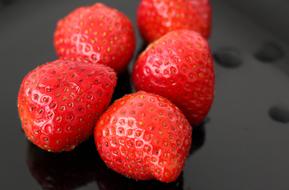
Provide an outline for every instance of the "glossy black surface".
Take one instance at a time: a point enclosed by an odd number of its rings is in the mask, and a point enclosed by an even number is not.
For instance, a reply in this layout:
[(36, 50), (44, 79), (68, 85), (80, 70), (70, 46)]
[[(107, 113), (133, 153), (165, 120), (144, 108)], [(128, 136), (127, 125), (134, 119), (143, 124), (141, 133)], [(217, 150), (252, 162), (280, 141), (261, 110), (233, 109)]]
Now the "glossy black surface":
[[(0, 106), (1, 129), (0, 136), (0, 189), (86, 189), (117, 190), (122, 189), (209, 190), (213, 189), (228, 190), (272, 190), (289, 190), (289, 125), (288, 121), (289, 97), (289, 37), (288, 32), (289, 25), (287, 21), (289, 2), (282, 0), (263, 1), (257, 0), (212, 0), (214, 15), (214, 27), (210, 43), (214, 54), (222, 52), (224, 47), (234, 49), (233, 60), (241, 59), (243, 63), (233, 67), (225, 67), (220, 64), (216, 64), (216, 97), (212, 110), (204, 124), (194, 130), (192, 151), (183, 173), (175, 184), (162, 184), (154, 181), (146, 182), (136, 182), (123, 177), (107, 169), (98, 156), (92, 140), (85, 143), (72, 152), (63, 154), (53, 154), (44, 152), (29, 143), (22, 132), (17, 113), (16, 102), (18, 89), (22, 79), (27, 72), (39, 64), (55, 59), (52, 40), (53, 33), (56, 21), (78, 6), (94, 3), (94, 0), (60, 0), (56, 1), (46, 0), (6, 0), (0, 3), (0, 87), (1, 91)], [(125, 0), (121, 1), (111, 0), (103, 0), (106, 4), (116, 7), (127, 14), (135, 24), (135, 10), (139, 1)], [(120, 79), (115, 98), (132, 91), (129, 74), (125, 73)], [(141, 39), (138, 34), (138, 47), (136, 52), (140, 52), (143, 47)]]

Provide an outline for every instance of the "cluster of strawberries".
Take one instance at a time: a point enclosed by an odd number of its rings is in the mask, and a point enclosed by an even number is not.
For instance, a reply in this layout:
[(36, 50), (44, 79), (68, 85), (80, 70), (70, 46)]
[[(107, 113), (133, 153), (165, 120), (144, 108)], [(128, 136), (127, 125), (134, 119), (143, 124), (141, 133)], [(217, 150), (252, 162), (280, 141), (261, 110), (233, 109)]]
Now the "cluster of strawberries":
[(140, 91), (125, 96), (116, 101), (109, 107), (117, 80), (117, 75), (126, 70), (135, 50), (135, 37), (133, 27), (129, 19), (122, 12), (99, 3), (89, 6), (78, 8), (58, 22), (54, 37), (54, 43), (59, 59), (39, 66), (26, 75), (20, 87), (18, 98), (18, 108), (23, 130), (30, 141), (42, 149), (53, 152), (70, 151), (93, 134), (99, 155), (109, 168), (128, 177), (138, 180), (145, 180), (156, 179), (163, 182), (171, 182), (176, 180), (182, 170), (191, 145), (192, 137), (192, 129), (204, 120), (212, 104), (214, 96), (214, 72), (212, 56), (207, 41), (211, 28), (211, 8), (208, 0), (142, 0), (137, 11), (138, 26), (143, 37), (149, 44), (145, 51), (141, 53), (134, 66), (132, 77), (135, 88)]

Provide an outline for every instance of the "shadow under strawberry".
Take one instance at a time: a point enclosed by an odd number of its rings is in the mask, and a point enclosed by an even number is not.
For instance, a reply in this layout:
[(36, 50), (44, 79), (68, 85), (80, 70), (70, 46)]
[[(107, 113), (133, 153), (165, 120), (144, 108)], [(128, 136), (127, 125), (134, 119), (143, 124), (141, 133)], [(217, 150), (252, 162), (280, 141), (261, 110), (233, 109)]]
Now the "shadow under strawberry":
[(137, 57), (147, 48), (148, 44), (146, 42), (142, 41), (140, 47), (137, 51)]
[(183, 190), (183, 179), (182, 174), (175, 183), (166, 184), (155, 181), (136, 181), (125, 177), (107, 168), (98, 155), (92, 138), (82, 144), (73, 151), (72, 152), (56, 154), (43, 151), (30, 143), (28, 144), (27, 155), (27, 163), (30, 173), (41, 186), (43, 189), (48, 190), (54, 189), (59, 190), (66, 190), (75, 189), (84, 186), (89, 183), (95, 181), (96, 181), (100, 190), (128, 190), (132, 189), (145, 190), (151, 190), (155, 189), (160, 190)]
[(206, 136), (206, 134), (205, 127), (208, 122), (210, 122), (210, 120), (208, 117), (203, 123), (198, 126), (194, 127), (192, 135), (192, 143), (191, 148), (189, 154), (191, 155), (193, 154), (203, 146), (205, 142)]
[(122, 97), (127, 94), (132, 93), (132, 85), (130, 79), (130, 74), (128, 70), (125, 70), (125, 71), (117, 76), (118, 78), (117, 82), (117, 86), (116, 87), (112, 98), (112, 102)]

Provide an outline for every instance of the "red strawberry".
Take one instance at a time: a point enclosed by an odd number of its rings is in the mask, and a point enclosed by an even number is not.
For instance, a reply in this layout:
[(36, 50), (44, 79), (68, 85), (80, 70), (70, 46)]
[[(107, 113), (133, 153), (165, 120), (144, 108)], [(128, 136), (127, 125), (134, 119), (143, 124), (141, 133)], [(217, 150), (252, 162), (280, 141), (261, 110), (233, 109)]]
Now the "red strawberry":
[(180, 174), (183, 168), (185, 160), (189, 152), (191, 143), (192, 129), (187, 120), (180, 110), (168, 100), (160, 96), (141, 91), (136, 93), (128, 95), (118, 100), (102, 115), (97, 124), (94, 132), (95, 142), (100, 155), (108, 167), (128, 177), (138, 180), (145, 180), (156, 179), (163, 182), (170, 182), (175, 181)]
[(103, 65), (95, 64), (88, 64), (59, 60), (57, 60), (38, 67), (29, 73), (24, 79), (21, 85), (18, 97), (18, 107), (20, 118), (22, 123), (22, 127), (28, 139), (36, 145), (45, 150), (54, 152), (69, 151), (86, 139), (92, 134), (95, 123), (98, 118), (102, 113), (109, 103), (116, 84), (116, 75), (113, 70)]
[(200, 124), (206, 116), (212, 104), (214, 96), (214, 74), (213, 61), (207, 41), (202, 36), (195, 32), (187, 30), (180, 30), (169, 33), (151, 44), (139, 57), (135, 65), (133, 73), (133, 79), (135, 86), (138, 90), (142, 90), (155, 93), (164, 96), (170, 100), (181, 109), (193, 126)]
[(200, 33), (206, 38), (210, 37), (211, 30), (211, 14), (212, 16), (211, 6), (209, 0), (149, 0), (142, 0), (140, 4), (138, 9), (137, 16), (138, 25), (142, 35), (146, 41), (151, 42), (159, 38), (169, 32), (180, 29), (188, 29), (193, 30)]
[(127, 66), (134, 53), (135, 47), (135, 37), (132, 25), (129, 19), (122, 13), (117, 10), (104, 5), (100, 3), (97, 3), (91, 6), (81, 7), (73, 11), (67, 16), (58, 22), (54, 37), (54, 42), (57, 53), (59, 57), (66, 58), (73, 60), (80, 60), (84, 62), (98, 63), (107, 65), (119, 72), (123, 71)]

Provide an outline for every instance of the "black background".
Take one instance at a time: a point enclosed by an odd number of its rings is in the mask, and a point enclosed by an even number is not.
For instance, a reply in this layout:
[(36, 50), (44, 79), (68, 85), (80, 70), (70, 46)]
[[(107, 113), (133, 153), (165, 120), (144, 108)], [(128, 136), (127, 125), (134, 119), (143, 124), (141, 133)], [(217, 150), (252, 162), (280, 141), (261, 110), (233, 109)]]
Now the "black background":
[[(99, 158), (91, 140), (83, 144), (73, 152), (57, 155), (43, 152), (29, 143), (22, 132), (16, 106), (17, 94), (21, 80), (29, 70), (40, 64), (50, 61), (56, 58), (53, 47), (53, 33), (56, 21), (78, 6), (90, 4), (96, 1), (90, 0), (6, 0), (0, 2), (0, 103), (0, 120), (1, 124), (0, 139), (0, 189), (100, 189), (104, 190), (123, 189), (209, 190), (213, 189), (232, 190), (257, 190), (262, 189), (289, 190), (289, 62), (288, 54), (289, 32), (288, 14), (289, 2), (284, 0), (273, 0), (269, 1), (259, 0), (213, 0), (214, 21), (213, 32), (210, 42), (216, 61), (216, 98), (212, 109), (204, 125), (199, 127), (194, 131), (193, 148), (182, 175), (176, 183), (166, 185), (155, 182), (136, 182), (125, 178), (107, 169)], [(103, 0), (102, 2), (119, 9), (127, 15), (136, 23), (135, 11), (139, 1), (135, 0)], [(128, 74), (121, 77), (115, 98), (131, 91)], [(143, 44), (138, 34), (138, 46), (136, 51), (140, 51)]]

